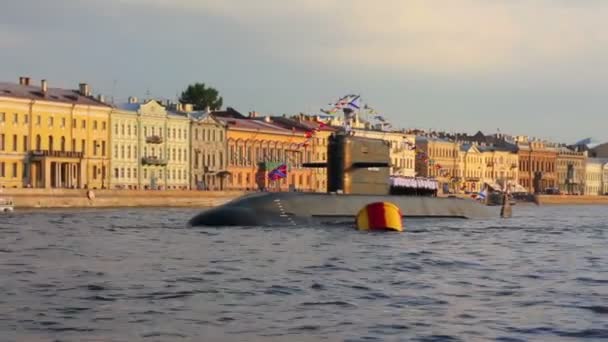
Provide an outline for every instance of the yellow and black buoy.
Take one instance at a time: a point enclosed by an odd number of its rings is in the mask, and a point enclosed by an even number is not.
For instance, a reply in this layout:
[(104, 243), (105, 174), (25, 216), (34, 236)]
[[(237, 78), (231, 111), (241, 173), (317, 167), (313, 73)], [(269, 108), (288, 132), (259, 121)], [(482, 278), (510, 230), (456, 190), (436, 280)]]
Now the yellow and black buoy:
[(375, 202), (367, 205), (358, 212), (356, 219), (357, 228), (360, 230), (391, 230), (401, 232), (403, 231), (402, 216), (401, 210), (395, 204), (388, 202)]

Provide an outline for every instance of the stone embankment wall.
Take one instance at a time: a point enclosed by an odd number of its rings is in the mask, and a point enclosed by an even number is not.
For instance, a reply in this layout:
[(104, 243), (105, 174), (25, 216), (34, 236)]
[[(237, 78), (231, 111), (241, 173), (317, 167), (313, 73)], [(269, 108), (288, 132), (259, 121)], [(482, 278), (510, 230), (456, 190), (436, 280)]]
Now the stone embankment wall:
[(83, 207), (210, 207), (220, 205), (245, 194), (239, 191), (170, 191), (120, 190), (93, 190), (93, 196), (89, 198), (86, 190), (56, 189), (4, 189), (0, 193), (0, 197), (9, 197), (13, 199), (16, 208), (61, 208), (72, 207), (76, 208)]
[(592, 205), (608, 205), (608, 196), (586, 196), (564, 195), (537, 195), (536, 197), (538, 204), (544, 205), (553, 204), (569, 204)]

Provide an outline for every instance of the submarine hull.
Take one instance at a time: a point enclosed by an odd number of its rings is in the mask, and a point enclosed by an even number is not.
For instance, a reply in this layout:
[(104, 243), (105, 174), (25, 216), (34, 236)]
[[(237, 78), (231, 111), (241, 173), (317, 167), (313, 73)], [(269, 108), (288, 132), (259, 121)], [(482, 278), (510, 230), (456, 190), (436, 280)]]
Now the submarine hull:
[(395, 203), (401, 210), (404, 217), (421, 217), (472, 218), (486, 218), (497, 217), (495, 211), (488, 207), (467, 199), (387, 195), (368, 195), (279, 192), (277, 193), (259, 193), (247, 195), (215, 208), (203, 212), (191, 219), (189, 223), (193, 226), (264, 226), (271, 225), (290, 226), (310, 222), (317, 218), (354, 218), (359, 210), (369, 203), (382, 201)]

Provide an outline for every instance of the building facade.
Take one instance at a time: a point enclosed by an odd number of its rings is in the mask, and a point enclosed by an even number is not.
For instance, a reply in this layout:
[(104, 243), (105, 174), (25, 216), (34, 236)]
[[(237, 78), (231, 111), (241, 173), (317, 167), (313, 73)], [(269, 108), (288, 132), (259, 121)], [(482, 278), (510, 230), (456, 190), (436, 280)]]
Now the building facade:
[[(298, 146), (306, 140), (305, 134), (280, 127), (264, 120), (229, 118), (217, 118), (226, 125), (228, 141), (228, 169), (230, 176), (226, 187), (235, 190), (259, 190), (282, 191), (292, 190), (303, 191), (313, 191), (312, 170), (308, 168), (303, 168), (302, 163), (312, 160), (312, 151), (314, 142), (306, 146)], [(282, 163), (288, 164), (288, 176), (277, 181), (270, 181), (266, 173)]]
[(484, 159), (481, 152), (476, 145), (464, 144), (460, 146), (459, 159), (459, 170), (461, 181), (460, 191), (469, 192), (478, 192), (483, 189), (483, 185), (485, 170), (485, 166)]
[[(113, 161), (112, 182), (118, 189), (137, 185), (137, 189), (188, 189), (190, 184), (189, 160), (190, 146), (190, 121), (186, 114), (169, 113), (164, 106), (154, 100), (149, 100), (139, 104), (136, 98), (130, 98), (128, 103), (121, 105), (113, 126), (117, 142), (113, 143), (114, 153), (118, 152), (118, 159)], [(133, 119), (127, 115), (135, 115), (137, 127), (133, 127)], [(134, 170), (134, 159), (136, 159), (138, 167)], [(134, 139), (138, 141), (134, 146)], [(118, 128), (118, 134), (115, 133)]]
[(585, 165), (587, 157), (587, 152), (578, 152), (565, 147), (560, 147), (557, 151), (556, 161), (557, 181), (560, 192), (566, 194), (580, 194), (584, 192), (585, 176)]
[(518, 154), (506, 149), (494, 146), (479, 146), (478, 148), (482, 153), (483, 177), (484, 183), (485, 183), (496, 189), (503, 189), (507, 184), (513, 187), (519, 185), (519, 158)]
[(418, 154), (415, 165), (417, 176), (436, 178), (441, 193), (449, 193), (458, 192), (458, 177), (460, 177), (459, 167), (460, 161), (460, 143), (445, 140), (420, 136), (416, 138), (416, 151)]
[(556, 188), (557, 184), (556, 165), (557, 153), (556, 149), (546, 145), (543, 141), (529, 139), (524, 137), (520, 137), (517, 142), (518, 153), (519, 157), (519, 173), (520, 183), (528, 192), (535, 193), (543, 192), (550, 188)]
[(40, 86), (31, 85), (29, 77), (21, 77), (18, 84), (8, 83), (0, 83), (0, 186), (18, 188), (24, 187), (45, 188), (81, 188), (98, 189), (107, 187), (109, 179), (109, 115), (112, 108), (94, 97), (88, 84), (81, 83), (78, 90), (51, 88), (45, 80), (40, 81)]
[(194, 112), (188, 114), (191, 121), (190, 133), (191, 141), (190, 151), (191, 167), (190, 175), (191, 179), (191, 189), (204, 190), (224, 190), (224, 183), (227, 173), (227, 147), (226, 128), (223, 122), (222, 122), (209, 113), (198, 113)]
[(594, 158), (588, 158), (585, 164), (585, 180), (584, 195), (603, 195), (604, 183), (603, 185), (604, 170), (606, 163), (606, 159)]
[(142, 185), (140, 181), (141, 165), (142, 167), (140, 152), (141, 148), (140, 139), (140, 119), (137, 112), (124, 110), (115, 107), (110, 116), (111, 128), (111, 166), (110, 189), (141, 189)]

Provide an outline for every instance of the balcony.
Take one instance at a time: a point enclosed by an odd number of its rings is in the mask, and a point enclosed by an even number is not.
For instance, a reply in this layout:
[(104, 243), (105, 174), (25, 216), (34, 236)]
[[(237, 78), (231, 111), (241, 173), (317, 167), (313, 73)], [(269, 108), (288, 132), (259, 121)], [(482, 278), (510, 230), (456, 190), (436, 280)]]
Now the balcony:
[(159, 157), (153, 156), (149, 156), (147, 157), (143, 157), (142, 160), (142, 164), (145, 165), (159, 166), (163, 166), (167, 165), (167, 160), (158, 158)]
[(149, 136), (145, 138), (146, 143), (155, 144), (159, 144), (163, 143), (163, 137), (155, 135), (151, 136)]
[(83, 158), (83, 152), (67, 151), (60, 151), (40, 150), (32, 150), (34, 151), (30, 151), (30, 154), (31, 158), (43, 158), (47, 157), (68, 158), (74, 158), (79, 159)]

